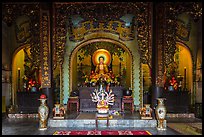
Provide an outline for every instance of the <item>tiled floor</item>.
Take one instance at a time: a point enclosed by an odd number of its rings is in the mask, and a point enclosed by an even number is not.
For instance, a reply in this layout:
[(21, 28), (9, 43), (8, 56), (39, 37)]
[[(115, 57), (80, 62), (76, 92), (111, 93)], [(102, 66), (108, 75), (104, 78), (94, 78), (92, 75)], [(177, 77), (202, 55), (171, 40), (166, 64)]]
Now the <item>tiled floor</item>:
[[(48, 128), (47, 130), (43, 131), (38, 130), (38, 120), (36, 119), (3, 119), (2, 122), (2, 135), (51, 135), (57, 130), (86, 130), (84, 129), (89, 130), (95, 129), (93, 128), (84, 127), (82, 128), (77, 127), (67, 128)], [(167, 129), (166, 131), (157, 131), (156, 128), (128, 128), (130, 130), (147, 130), (153, 135), (177, 135), (178, 133), (168, 128)], [(119, 128), (121, 127), (114, 128), (108, 127), (110, 128), (104, 127), (106, 128), (99, 128), (99, 130), (106, 129), (113, 129), (120, 130), (118, 129), (125, 130), (126, 128)]]
[[(10, 119), (6, 117), (2, 117), (2, 135), (51, 135), (57, 130), (91, 130), (96, 128), (90, 127), (48, 127), (48, 129), (44, 131), (37, 130), (39, 126), (38, 119), (33, 118), (21, 119), (23, 118), (17, 119)], [(195, 119), (189, 118), (167, 118), (167, 130), (165, 131), (159, 131), (155, 128), (149, 127), (142, 127), (138, 128), (134, 127), (99, 127), (99, 130), (106, 129), (125, 130), (125, 129), (134, 130), (147, 130), (153, 135), (179, 135), (181, 134), (175, 131), (176, 130), (171, 129), (168, 127), (168, 123), (195, 123), (194, 125), (197, 123), (202, 123), (202, 121), (203, 120), (194, 118)], [(119, 116), (115, 116), (114, 118), (119, 119), (139, 119), (139, 114), (137, 113), (133, 113), (133, 114), (128, 111), (126, 111)], [(76, 111), (69, 112), (68, 110), (66, 117), (64, 118), (69, 119), (75, 119), (78, 117), (79, 113), (74, 112)], [(84, 117), (86, 117), (88, 120), (90, 116), (90, 114)]]
[[(57, 130), (92, 130), (96, 128), (90, 127), (60, 127), (62, 128), (56, 127), (48, 127), (48, 129), (44, 131), (37, 130), (39, 126), (38, 119), (31, 118), (29, 119), (11, 119), (4, 117), (2, 117), (2, 135), (51, 135)], [(106, 129), (125, 130), (125, 129), (132, 130), (147, 130), (153, 135), (179, 135), (181, 134), (175, 131), (176, 130), (171, 129), (168, 127), (166, 131), (159, 131), (155, 128), (149, 127), (142, 127), (138, 128), (134, 127), (100, 127), (99, 130)], [(170, 118), (168, 119), (167, 120), (167, 127), (168, 125), (168, 123), (182, 123), (184, 122), (195, 123), (194, 126), (197, 123), (201, 123), (203, 122), (199, 119), (192, 119), (184, 118), (186, 119), (178, 118)], [(122, 116), (123, 119), (138, 119), (138, 115), (137, 113), (133, 114), (127, 112), (123, 115)], [(78, 115), (75, 113), (67, 113), (69, 114), (65, 117), (68, 119), (75, 119)]]
[[(168, 123), (168, 127), (173, 129), (183, 134), (184, 135), (202, 135), (202, 125), (201, 123)], [(201, 126), (199, 125), (201, 124)]]

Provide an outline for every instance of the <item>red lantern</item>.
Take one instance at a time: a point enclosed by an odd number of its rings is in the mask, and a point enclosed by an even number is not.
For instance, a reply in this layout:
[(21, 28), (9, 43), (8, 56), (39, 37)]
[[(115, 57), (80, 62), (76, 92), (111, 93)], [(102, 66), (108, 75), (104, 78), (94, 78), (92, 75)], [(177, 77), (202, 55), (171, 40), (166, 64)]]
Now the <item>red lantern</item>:
[(46, 99), (46, 95), (42, 94), (40, 97), (40, 99)]

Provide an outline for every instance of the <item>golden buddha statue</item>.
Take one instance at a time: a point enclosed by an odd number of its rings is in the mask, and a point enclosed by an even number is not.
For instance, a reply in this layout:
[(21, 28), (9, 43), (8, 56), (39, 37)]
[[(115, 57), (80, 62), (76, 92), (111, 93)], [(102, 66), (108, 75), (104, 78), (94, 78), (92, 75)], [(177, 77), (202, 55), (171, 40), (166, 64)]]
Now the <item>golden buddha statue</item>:
[(96, 65), (95, 70), (92, 70), (88, 78), (88, 82), (86, 79), (85, 83), (90, 84), (93, 86), (95, 86), (95, 85), (100, 83), (101, 82), (105, 82), (105, 83), (110, 85), (110, 83), (116, 83), (117, 81), (116, 77), (114, 75), (112, 70), (109, 71), (108, 66), (109, 65), (110, 65), (111, 60), (111, 56), (109, 52), (107, 50), (103, 49), (99, 49), (97, 50), (93, 53), (92, 58), (93, 65)]
[(96, 82), (100, 79), (98, 78), (102, 78), (108, 83), (112, 81), (112, 80), (109, 73), (108, 68), (109, 67), (105, 64), (104, 63), (104, 59), (103, 57), (99, 57), (99, 64), (97, 64), (95, 69), (95, 73), (93, 73), (93, 70), (90, 77), (92, 83), (93, 82)]
[(99, 59), (99, 65), (98, 63), (95, 69), (95, 73), (102, 74), (108, 73), (108, 68), (106, 64), (104, 64), (104, 59), (105, 58), (101, 57)]

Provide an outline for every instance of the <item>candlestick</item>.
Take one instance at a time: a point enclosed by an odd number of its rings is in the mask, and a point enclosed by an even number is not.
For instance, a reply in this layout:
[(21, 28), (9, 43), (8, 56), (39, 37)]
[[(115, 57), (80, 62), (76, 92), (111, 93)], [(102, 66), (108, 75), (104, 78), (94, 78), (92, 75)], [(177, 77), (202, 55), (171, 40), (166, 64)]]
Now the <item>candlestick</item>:
[(18, 68), (18, 90), (20, 90), (20, 68)]
[(186, 89), (186, 67), (184, 67), (184, 92)]

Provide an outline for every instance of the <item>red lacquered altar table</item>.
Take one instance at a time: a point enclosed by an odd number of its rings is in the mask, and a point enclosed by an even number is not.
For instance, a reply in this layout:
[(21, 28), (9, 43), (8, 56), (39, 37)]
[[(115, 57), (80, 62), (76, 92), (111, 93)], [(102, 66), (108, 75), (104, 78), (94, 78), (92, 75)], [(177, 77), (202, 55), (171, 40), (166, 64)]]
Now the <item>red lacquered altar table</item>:
[(77, 108), (77, 113), (79, 110), (79, 101), (78, 97), (70, 97), (68, 100), (67, 106), (67, 110), (71, 110), (71, 104), (75, 104), (76, 102)]
[(124, 107), (125, 103), (128, 104), (132, 105), (131, 106), (131, 111), (133, 114), (134, 110), (134, 101), (132, 96), (124, 96), (122, 100), (122, 111), (124, 111)]

